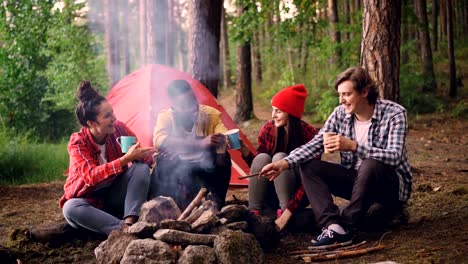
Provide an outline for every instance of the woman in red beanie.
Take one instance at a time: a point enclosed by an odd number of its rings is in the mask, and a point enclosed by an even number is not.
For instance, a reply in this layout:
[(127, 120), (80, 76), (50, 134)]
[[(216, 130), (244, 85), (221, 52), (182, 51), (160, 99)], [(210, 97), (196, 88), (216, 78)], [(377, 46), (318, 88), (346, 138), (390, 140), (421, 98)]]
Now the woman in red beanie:
[[(251, 168), (251, 173), (257, 173), (266, 165), (272, 162), (283, 159), (294, 149), (308, 142), (318, 133), (317, 129), (312, 126), (301, 119), (304, 109), (305, 102), (307, 95), (307, 91), (303, 84), (299, 84), (294, 86), (286, 87), (273, 96), (271, 103), (272, 107), (272, 120), (267, 121), (260, 131), (258, 138), (258, 148), (255, 154), (249, 152), (248, 148), (243, 143), (241, 149), (242, 155)], [(298, 171), (294, 170), (286, 170), (271, 182), (266, 177), (260, 177), (250, 178), (249, 183), (249, 209), (255, 214), (260, 215), (267, 209), (277, 210), (277, 216), (280, 217), (283, 211), (287, 210), (289, 217), (284, 221), (277, 220), (277, 224), (280, 229), (284, 227), (291, 214), (306, 197), (300, 183), (300, 177)]]

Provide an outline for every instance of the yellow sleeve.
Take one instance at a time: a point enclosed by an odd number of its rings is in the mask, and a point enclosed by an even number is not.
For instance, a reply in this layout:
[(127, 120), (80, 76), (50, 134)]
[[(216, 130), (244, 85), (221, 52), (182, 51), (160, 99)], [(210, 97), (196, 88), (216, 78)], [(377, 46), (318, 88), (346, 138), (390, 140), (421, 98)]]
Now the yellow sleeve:
[(163, 110), (158, 114), (153, 134), (153, 143), (154, 147), (159, 148), (167, 137), (170, 135), (173, 129), (173, 117), (172, 113), (170, 109), (165, 109), (167, 110)]

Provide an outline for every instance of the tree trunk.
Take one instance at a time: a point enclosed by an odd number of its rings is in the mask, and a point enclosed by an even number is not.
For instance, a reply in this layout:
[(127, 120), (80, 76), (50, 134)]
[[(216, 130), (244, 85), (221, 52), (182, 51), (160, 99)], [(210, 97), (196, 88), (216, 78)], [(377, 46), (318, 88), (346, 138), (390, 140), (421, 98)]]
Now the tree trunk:
[(341, 64), (341, 50), (340, 45), (341, 39), (340, 32), (337, 27), (337, 25), (339, 21), (338, 17), (337, 4), (337, 0), (328, 0), (328, 17), (330, 28), (330, 33), (331, 39), (335, 48), (334, 54), (331, 56), (330, 63), (332, 65), (334, 65), (339, 68)]
[[(168, 44), (167, 35), (167, 29), (169, 24), (168, 17), (168, 0), (150, 0), (147, 2), (152, 2), (153, 6), (152, 13), (154, 16), (152, 20), (154, 23), (151, 27), (154, 32), (153, 35), (154, 37), (153, 42), (154, 40), (155, 63), (164, 65), (167, 64), (167, 60), (168, 52), (167, 48)], [(148, 4), (148, 8), (152, 5)]]
[(189, 63), (190, 71), (194, 78), (198, 80), (207, 87), (210, 92), (217, 98), (218, 92), (218, 88), (220, 77), (219, 54), (220, 32), (222, 1), (216, 0), (189, 0), (189, 14), (190, 18), (189, 27)]
[(129, 7), (128, 0), (121, 0), (120, 17), (122, 27), (121, 32), (120, 38), (121, 36), (123, 64), (124, 71), (124, 75), (126, 75), (130, 73), (130, 64), (129, 43), (129, 29), (128, 25), (129, 21)]
[(363, 29), (361, 47), (361, 65), (366, 68), (371, 76), (377, 82), (380, 97), (398, 102), (399, 98), (399, 64), (400, 32), (401, 0), (364, 0), (363, 3), (364, 8), (363, 13)]
[[(409, 30), (408, 9), (408, 1), (410, 0), (402, 0), (401, 27), (401, 43), (408, 43), (409, 39)], [(408, 47), (402, 47), (400, 50), (401, 58), (400, 65), (404, 65), (408, 64), (409, 60), (409, 56)]]
[(232, 85), (231, 78), (230, 56), (229, 51), (229, 41), (228, 37), (227, 26), (226, 15), (224, 7), (222, 8), (221, 23), (221, 45), (222, 57), (223, 79), (223, 84), (224, 88), (228, 88)]
[(433, 1), (432, 2), (432, 25), (433, 23), (432, 32), (432, 47), (434, 51), (437, 51), (438, 49), (438, 26), (439, 6), (439, 1), (435, 0)]
[(450, 81), (449, 96), (453, 98), (457, 97), (456, 69), (454, 51), (454, 45), (453, 26), (452, 9), (452, 5), (450, 0), (446, 0), (446, 9), (445, 9), (447, 20), (447, 33), (448, 53), (450, 73)]
[(146, 65), (147, 61), (146, 56), (147, 51), (146, 50), (147, 41), (146, 36), (147, 36), (146, 19), (146, 0), (140, 0), (139, 3), (139, 31), (140, 51), (140, 62), (141, 66), (142, 66)]
[(105, 24), (106, 40), (107, 48), (106, 46), (107, 54), (107, 68), (109, 76), (109, 88), (111, 87), (120, 80), (120, 67), (119, 58), (120, 60), (119, 51), (119, 33), (118, 14), (118, 9), (116, 4), (111, 2), (111, 0), (105, 0), (104, 2)]
[(252, 65), (253, 71), (254, 81), (258, 83), (262, 81), (262, 67), (260, 51), (259, 34), (257, 30), (253, 32), (253, 42), (251, 47), (252, 49)]
[(167, 13), (168, 19), (167, 17), (168, 24), (166, 32), (166, 38), (165, 36), (166, 42), (166, 64), (170, 66), (175, 66), (175, 48), (174, 50), (176, 40), (175, 37), (175, 33), (176, 27), (174, 19), (174, 13), (175, 5), (174, 0), (168, 0), (167, 4), (167, 8), (168, 12)]
[[(250, 43), (240, 43), (237, 48), (237, 80), (238, 78), (237, 87), (236, 107), (235, 122), (239, 123), (251, 119), (253, 113), (252, 90), (251, 86), (252, 82), (251, 73), (251, 50)], [(244, 12), (244, 8), (240, 5), (237, 9), (239, 17)]]
[(346, 28), (348, 28), (348, 29), (344, 34), (343, 38), (344, 42), (349, 41), (350, 39), (350, 35), (349, 28), (351, 24), (351, 17), (350, 2), (348, 1), (344, 1), (344, 15)]
[(447, 6), (446, 8), (447, 2), (449, 0), (440, 0), (440, 10), (442, 10), (442, 12), (440, 12), (440, 38), (441, 40), (445, 38), (447, 35)]
[(420, 53), (421, 58), (422, 62), (422, 67), (423, 83), (422, 88), (423, 92), (434, 92), (436, 88), (436, 83), (434, 70), (433, 65), (433, 60), (429, 34), (428, 21), (426, 7), (426, 0), (414, 0), (415, 13), (417, 17), (418, 21), (418, 25)]

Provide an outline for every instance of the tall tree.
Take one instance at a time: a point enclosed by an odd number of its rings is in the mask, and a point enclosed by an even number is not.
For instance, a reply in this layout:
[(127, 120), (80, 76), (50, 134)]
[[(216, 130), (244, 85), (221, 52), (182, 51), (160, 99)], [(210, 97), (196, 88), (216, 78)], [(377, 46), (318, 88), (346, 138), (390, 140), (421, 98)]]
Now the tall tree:
[(337, 0), (328, 0), (328, 18), (330, 26), (330, 34), (333, 44), (334, 42), (335, 48), (334, 53), (331, 58), (331, 64), (333, 64), (338, 67), (340, 67), (341, 61), (341, 50), (340, 46), (341, 38), (340, 30), (338, 29), (337, 25), (339, 21), (338, 15)]
[(147, 42), (146, 35), (147, 37), (146, 16), (146, 0), (139, 0), (139, 31), (140, 51), (140, 62), (141, 66), (145, 65), (147, 62), (146, 55), (147, 51)]
[(231, 72), (230, 61), (229, 42), (227, 29), (228, 29), (227, 25), (225, 8), (223, 6), (222, 10), (221, 21), (221, 56), (222, 60), (223, 76), (223, 84), (224, 88), (228, 88), (232, 85), (231, 78)]
[(166, 45), (166, 64), (170, 66), (174, 66), (175, 64), (175, 39), (176, 33), (175, 35), (176, 28), (174, 16), (175, 4), (175, 0), (168, 0), (167, 7), (168, 12), (167, 13), (168, 18), (167, 19), (168, 24), (166, 32), (166, 36), (165, 38), (167, 42)]
[(427, 10), (426, 0), (414, 0), (415, 13), (417, 17), (418, 21), (418, 25), (420, 53), (422, 64), (422, 71), (423, 79), (422, 90), (425, 92), (431, 92), (435, 91), (436, 87), (436, 82), (433, 64), (432, 50), (431, 49), (429, 31), (427, 13), (426, 8)]
[(145, 6), (146, 6), (146, 44), (146, 63), (158, 63), (157, 56), (157, 27), (159, 26), (156, 22), (156, 15), (155, 13), (157, 8), (157, 2), (150, 0), (146, 0)]
[[(350, 2), (348, 1), (344, 1), (344, 7), (343, 11), (344, 15), (344, 21), (346, 26), (349, 27), (351, 23), (351, 15)], [(343, 40), (345, 41), (349, 41), (350, 39), (350, 33), (351, 32), (347, 31), (344, 33)]]
[(217, 98), (218, 92), (218, 87), (220, 79), (220, 62), (219, 57), (220, 29), (222, 1), (216, 0), (189, 0), (189, 14), (190, 18), (189, 27), (189, 63), (190, 71), (194, 78), (198, 80), (207, 87), (210, 92)]
[[(409, 17), (408, 11), (409, 7), (408, 6), (408, 1), (410, 0), (401, 0), (402, 2), (401, 23), (401, 28), (400, 26), (401, 34), (401, 43), (407, 43), (409, 40), (409, 22), (408, 15)], [(409, 60), (409, 54), (408, 47), (402, 47), (400, 50), (400, 54), (401, 58), (400, 65), (404, 65), (408, 64)]]
[(447, 31), (448, 53), (449, 60), (450, 76), (450, 81), (449, 96), (453, 98), (457, 96), (456, 70), (454, 51), (454, 44), (453, 27), (452, 8), (452, 4), (450, 0), (446, 0), (446, 7), (445, 11), (447, 19)]
[(258, 29), (253, 32), (253, 40), (251, 46), (252, 58), (253, 78), (255, 82), (261, 82), (262, 80), (262, 67), (260, 49), (260, 41)]
[(380, 97), (388, 100), (399, 101), (399, 70), (400, 54), (399, 56), (400, 40), (401, 0), (364, 0), (363, 3), (364, 8), (363, 13), (363, 28), (361, 46), (361, 65), (366, 68), (377, 83), (379, 90)]
[(432, 1), (432, 47), (434, 51), (437, 51), (438, 49), (438, 26), (439, 6), (439, 1), (435, 0), (436, 1)]
[(441, 40), (445, 38), (447, 35), (447, 11), (446, 13), (447, 8), (446, 6), (448, 0), (440, 0), (440, 11), (441, 9), (440, 16), (440, 35), (439, 35)]
[(169, 24), (168, 17), (168, 0), (150, 0), (147, 2), (153, 2), (153, 6), (154, 10), (153, 9), (154, 19), (153, 17), (154, 24), (152, 27), (154, 33), (155, 62), (159, 64), (166, 64), (168, 60), (168, 55), (169, 57), (167, 46), (168, 46), (167, 33), (167, 29)]
[(105, 31), (107, 58), (107, 68), (109, 76), (109, 87), (111, 87), (120, 80), (120, 65), (119, 42), (119, 23), (117, 13), (118, 15), (118, 7), (115, 3), (111, 3), (111, 0), (104, 0), (105, 26)]
[[(246, 40), (240, 42), (237, 47), (237, 88), (236, 107), (235, 122), (242, 122), (248, 120), (252, 117), (253, 113), (252, 90), (251, 83), (252, 85), (251, 70), (251, 49), (250, 45), (249, 40), (245, 41)], [(240, 4), (237, 8), (237, 12), (238, 16), (242, 16), (245, 8)]]
[(120, 20), (121, 28), (120, 41), (122, 45), (121, 50), (122, 48), (122, 56), (124, 75), (126, 75), (131, 72), (130, 71), (130, 67), (129, 42), (129, 31), (128, 27), (129, 13), (129, 7), (128, 0), (120, 0)]

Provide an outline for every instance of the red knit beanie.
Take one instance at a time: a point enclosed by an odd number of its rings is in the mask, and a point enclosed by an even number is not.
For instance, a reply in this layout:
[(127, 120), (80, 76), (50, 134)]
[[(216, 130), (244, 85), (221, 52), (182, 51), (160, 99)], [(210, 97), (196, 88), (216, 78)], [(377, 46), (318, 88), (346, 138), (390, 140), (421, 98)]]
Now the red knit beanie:
[(307, 94), (307, 90), (303, 84), (299, 84), (287, 87), (281, 90), (276, 94), (272, 97), (271, 105), (291, 115), (296, 117), (301, 118), (304, 111), (304, 107)]

